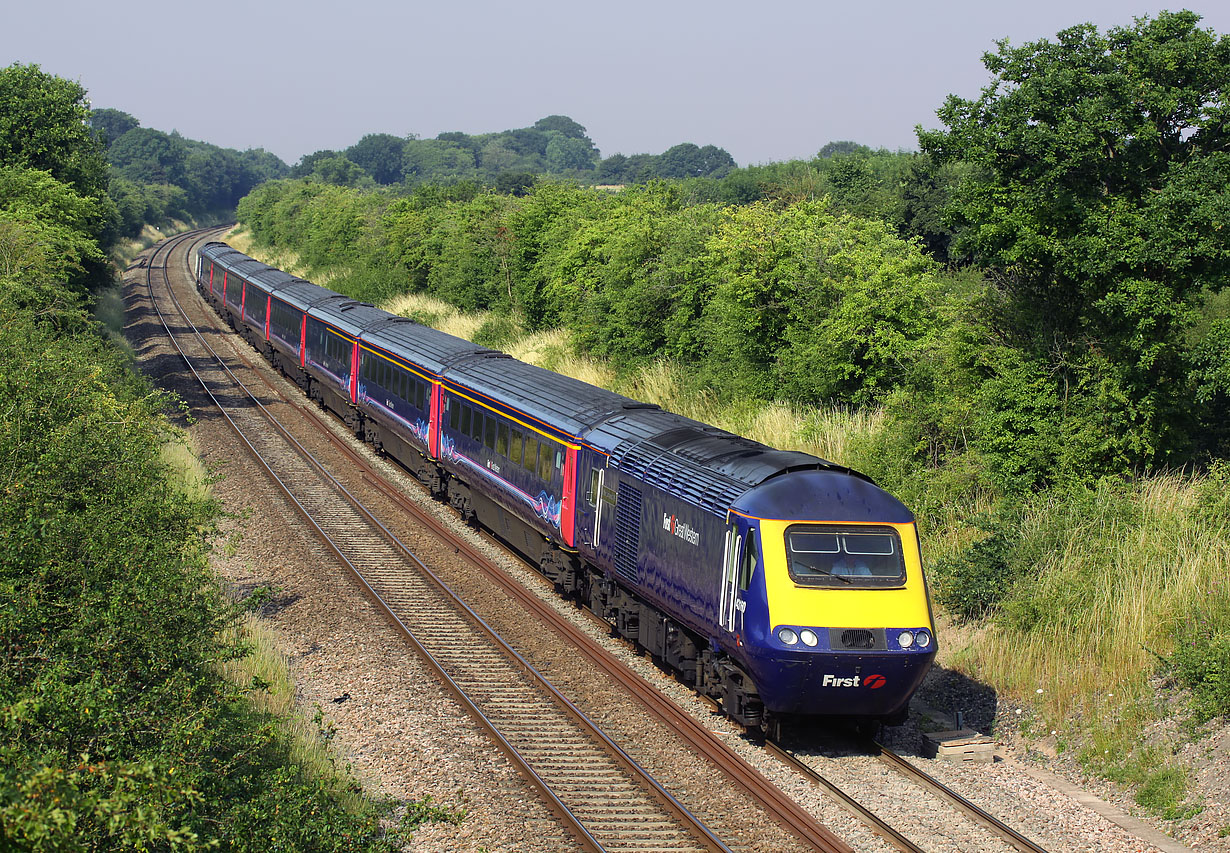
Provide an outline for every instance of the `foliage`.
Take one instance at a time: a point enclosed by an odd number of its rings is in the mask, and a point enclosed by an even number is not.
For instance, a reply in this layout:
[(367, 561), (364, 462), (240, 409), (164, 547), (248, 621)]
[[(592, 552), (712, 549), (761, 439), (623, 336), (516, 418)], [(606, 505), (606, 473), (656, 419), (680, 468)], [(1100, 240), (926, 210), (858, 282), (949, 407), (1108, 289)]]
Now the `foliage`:
[(47, 172), (21, 168), (0, 166), (0, 281), (7, 280), (14, 287), (26, 283), (62, 282), (73, 286), (76, 291), (83, 293), (88, 282), (88, 273), (102, 268), (105, 261), (94, 236), (100, 232), (108, 214), (108, 205), (98, 198), (80, 196), (73, 186), (58, 181)]
[(103, 199), (107, 183), (106, 166), (101, 145), (88, 126), (89, 109), (85, 90), (80, 84), (45, 73), (36, 65), (14, 64), (0, 70), (0, 164), (46, 171), (57, 180), (70, 185), (82, 196)]
[(288, 167), (277, 157), (261, 149), (253, 149), (241, 152), (142, 127), (132, 115), (113, 109), (97, 109), (90, 112), (90, 123), (98, 138), (106, 144), (111, 167), (108, 191), (117, 208), (112, 236), (135, 238), (146, 224), (162, 226), (176, 219), (185, 220), (197, 217), (227, 216), (241, 198), (260, 182), (285, 175)]
[(136, 127), (114, 141), (108, 150), (108, 155), (112, 165), (121, 176), (136, 183), (157, 184), (183, 184), (185, 176), (186, 147), (181, 139), (153, 129)]
[(576, 210), (584, 218), (562, 217), (553, 222), (536, 266), (543, 279), (544, 314), (576, 331), (578, 344), (589, 352), (608, 357), (626, 371), (661, 355), (693, 354), (698, 348), (693, 339), (709, 287), (704, 281), (703, 250), (724, 215), (716, 207), (684, 205), (677, 188), (657, 183), (610, 198), (592, 197), (590, 204)]
[(1198, 719), (1205, 720), (1219, 716), (1230, 717), (1230, 626), (1223, 626), (1219, 631), (1196, 624), (1187, 624), (1175, 636), (1175, 650), (1169, 660), (1170, 669), (1178, 683), (1192, 691), (1193, 703)]
[(363, 169), (376, 183), (384, 185), (395, 183), (402, 179), (402, 163), (406, 141), (392, 134), (367, 134), (345, 152), (345, 157), (351, 162)]
[(737, 211), (707, 246), (716, 287), (706, 310), (706, 346), (723, 351), (734, 381), (759, 398), (783, 394), (787, 399), (811, 402), (828, 399), (861, 404), (875, 400), (900, 383), (937, 328), (936, 297), (939, 291), (931, 264), (914, 247), (899, 240), (883, 223), (834, 214), (825, 203), (803, 202), (785, 208), (758, 202)]
[(107, 108), (91, 109), (89, 116), (89, 125), (95, 132), (104, 148), (109, 147), (111, 143), (129, 131), (140, 126), (140, 121), (128, 113), (115, 109)]
[[(1090, 24), (1061, 31), (1054, 42), (1045, 39), (1016, 48), (1003, 41), (982, 60), (994, 77), (976, 101), (951, 96), (938, 114), (949, 130), (919, 132), (922, 148), (942, 164), (963, 160), (974, 168), (956, 191), (949, 215), (957, 231), (955, 247), (985, 266), (1003, 297), (995, 306), (994, 325), (1035, 377), (1046, 377), (1053, 399), (1081, 401), (1058, 416), (1058, 434), (1076, 437), (1081, 446), (1068, 463), (1093, 474), (1185, 459), (1193, 436), (1184, 378), (1183, 330), (1191, 322), (1194, 300), (1204, 286), (1221, 287), (1230, 269), (1226, 232), (1217, 226), (1226, 210), (1226, 92), (1230, 90), (1230, 39), (1197, 28), (1198, 15), (1170, 12), (1101, 34)], [(1004, 423), (1007, 441), (1015, 441), (1011, 423)]]

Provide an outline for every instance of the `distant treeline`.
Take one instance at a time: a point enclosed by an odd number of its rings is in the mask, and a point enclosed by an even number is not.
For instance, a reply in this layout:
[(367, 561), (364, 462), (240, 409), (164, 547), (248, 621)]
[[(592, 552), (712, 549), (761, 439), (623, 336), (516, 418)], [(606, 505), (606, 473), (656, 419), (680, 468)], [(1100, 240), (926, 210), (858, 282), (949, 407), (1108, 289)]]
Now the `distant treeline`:
[(194, 220), (217, 219), (229, 216), (239, 199), (264, 180), (285, 176), (290, 169), (275, 155), (261, 149), (237, 151), (140, 126), (138, 119), (120, 110), (103, 108), (90, 111), (89, 123), (97, 135), (110, 166), (108, 192), (116, 207), (116, 232), (123, 237), (135, 237), (145, 224), (162, 225), (172, 220)]
[(293, 177), (311, 177), (329, 183), (348, 186), (438, 183), (476, 182), (504, 192), (521, 191), (543, 175), (565, 176), (582, 183), (619, 184), (642, 182), (656, 178), (721, 177), (737, 165), (728, 152), (712, 145), (681, 143), (660, 154), (614, 155), (603, 160), (583, 126), (567, 116), (553, 115), (538, 120), (530, 127), (473, 135), (460, 132), (444, 132), (432, 139), (404, 138), (384, 133), (369, 134), (344, 151), (321, 150), (303, 157), (290, 172)]

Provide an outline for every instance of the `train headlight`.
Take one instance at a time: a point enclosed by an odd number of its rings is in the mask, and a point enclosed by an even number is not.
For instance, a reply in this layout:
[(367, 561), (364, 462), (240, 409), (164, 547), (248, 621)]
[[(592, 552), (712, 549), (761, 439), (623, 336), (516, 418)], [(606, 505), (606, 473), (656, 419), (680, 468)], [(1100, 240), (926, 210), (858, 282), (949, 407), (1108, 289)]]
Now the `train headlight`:
[(776, 635), (783, 644), (794, 646), (798, 642), (799, 638), (797, 633), (793, 630), (789, 628), (780, 628)]
[(914, 632), (906, 630), (901, 632), (898, 636), (898, 644), (901, 649), (907, 649), (913, 646), (915, 639)]
[(818, 638), (815, 632), (809, 629), (802, 629), (799, 634), (800, 638), (805, 645), (809, 647), (815, 647), (818, 643)]
[(929, 646), (931, 641), (931, 638), (929, 634), (926, 630), (918, 630), (916, 637), (916, 643), (919, 648), (925, 648)]

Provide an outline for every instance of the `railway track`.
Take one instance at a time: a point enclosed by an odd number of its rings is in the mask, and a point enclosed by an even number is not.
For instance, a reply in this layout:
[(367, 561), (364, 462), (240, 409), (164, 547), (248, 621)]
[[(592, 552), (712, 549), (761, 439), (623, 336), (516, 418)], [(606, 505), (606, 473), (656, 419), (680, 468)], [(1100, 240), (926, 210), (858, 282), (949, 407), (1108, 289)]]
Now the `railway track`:
[[(866, 741), (863, 745), (883, 763), (980, 826), (1000, 841), (1021, 853), (1047, 853), (1044, 848), (976, 805), (891, 750), (875, 741)], [(908, 853), (920, 848), (848, 795), (815, 767), (794, 752), (770, 740), (764, 747), (778, 759), (813, 783), (822, 787), (854, 813), (875, 826), (874, 830), (893, 846)]]
[[(205, 342), (175, 300), (168, 271), (172, 249), (193, 241), (187, 237), (157, 250), (147, 270), (151, 300), (156, 302), (154, 273), (162, 270), (166, 332), (182, 324), (192, 351), (180, 353), (240, 435), (253, 434), (246, 442), (258, 459), (277, 460), (268, 471), (348, 567), (369, 595), (419, 650), (449, 688), (485, 727), (587, 849), (730, 849), (692, 815), (511, 648), (420, 562), (253, 397), (236, 397), (236, 386), (242, 386)], [(361, 471), (362, 480), (416, 520), (446, 538), (458, 556), (487, 574), (510, 596), (567, 641), (741, 787), (813, 850), (850, 850), (705, 727), (605, 651), (552, 608), (386, 482), (326, 422), (312, 406), (286, 399)], [(894, 848), (907, 851), (924, 850), (847, 795), (832, 794)], [(1005, 839), (1016, 833), (975, 807), (957, 808)], [(812, 782), (836, 789), (805, 763), (785, 752), (781, 756)], [(1017, 833), (1019, 842), (1007, 842), (1020, 851), (1042, 850)], [(899, 758), (898, 772), (922, 773)], [(579, 733), (566, 738), (552, 737), (563, 729)], [(268, 390), (282, 393), (258, 370)], [(442, 607), (450, 611), (448, 620), (438, 619)], [(220, 400), (237, 399), (229, 409)]]

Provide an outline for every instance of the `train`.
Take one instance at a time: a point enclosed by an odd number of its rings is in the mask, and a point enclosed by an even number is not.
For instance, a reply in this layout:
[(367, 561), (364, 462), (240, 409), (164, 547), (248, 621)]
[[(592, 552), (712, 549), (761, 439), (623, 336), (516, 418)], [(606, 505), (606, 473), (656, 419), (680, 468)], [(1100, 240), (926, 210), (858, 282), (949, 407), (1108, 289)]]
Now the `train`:
[(936, 653), (937, 643), (915, 518), (901, 502), (858, 472), (805, 453), (778, 450), (723, 430), (546, 370), (342, 295), (256, 260), (222, 242), (208, 242), (197, 251), (196, 287), (222, 318), (308, 395), (381, 453), (392, 458), (469, 522), (486, 529), (534, 564), (563, 594), (587, 607), (665, 668), (747, 728), (779, 736), (784, 728), (847, 720), (861, 727), (900, 724)]

